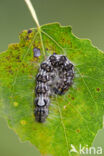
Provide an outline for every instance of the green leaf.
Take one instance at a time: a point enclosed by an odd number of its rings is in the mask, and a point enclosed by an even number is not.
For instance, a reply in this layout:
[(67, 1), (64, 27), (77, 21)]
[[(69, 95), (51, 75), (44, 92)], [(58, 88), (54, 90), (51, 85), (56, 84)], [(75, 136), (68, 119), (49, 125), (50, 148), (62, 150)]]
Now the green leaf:
[[(86, 145), (91, 146), (92, 143), (97, 133), (97, 131), (103, 127), (104, 101), (104, 71), (103, 73), (104, 65), (104, 53), (102, 52), (92, 45), (91, 41), (84, 39), (80, 39), (73, 35), (69, 26), (61, 26), (57, 23), (41, 26), (41, 33), (36, 29), (31, 29), (32, 31), (30, 33), (26, 30), (20, 33), (20, 42), (16, 44), (9, 45), (8, 50), (0, 54), (0, 115), (7, 119), (9, 125), (18, 135), (22, 141), (29, 141), (37, 147), (42, 154), (50, 154), (54, 156), (63, 156), (78, 155), (80, 154), (70, 153), (71, 143), (79, 152), (79, 145), (85, 146)], [(47, 119), (45, 123), (37, 123), (33, 114), (34, 105), (33, 104), (35, 97), (34, 88), (35, 90), (35, 78), (39, 68), (40, 63), (49, 55), (54, 53), (66, 55), (75, 65), (75, 76), (73, 85), (65, 95), (61, 96), (56, 96), (51, 98), (51, 104), (49, 108), (49, 114)], [(34, 57), (33, 48), (39, 48), (41, 52), (41, 56), (37, 58)], [(44, 52), (46, 56), (44, 57)]]

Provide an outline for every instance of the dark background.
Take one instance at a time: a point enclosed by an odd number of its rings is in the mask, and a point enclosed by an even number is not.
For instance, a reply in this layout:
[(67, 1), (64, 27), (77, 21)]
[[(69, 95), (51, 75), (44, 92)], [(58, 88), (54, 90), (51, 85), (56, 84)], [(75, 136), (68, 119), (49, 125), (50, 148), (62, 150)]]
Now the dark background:
[[(87, 38), (91, 40), (94, 46), (96, 46), (103, 51), (104, 51), (104, 0), (32, 0), (32, 2), (35, 8), (41, 25), (53, 22), (59, 22), (63, 25), (71, 25), (72, 27), (72, 31), (77, 37), (82, 38)], [(10, 43), (14, 43), (19, 42), (18, 35), (22, 30), (31, 28), (36, 27), (36, 25), (31, 16), (29, 11), (24, 1), (25, 0), (0, 0), (0, 52), (5, 51)], [(38, 156), (40, 155), (37, 149), (36, 149), (31, 145), (28, 142), (26, 143), (21, 144), (20, 141), (17, 136), (13, 131), (9, 129), (5, 120), (1, 118), (0, 119), (0, 156)], [(96, 138), (94, 142), (95, 145), (98, 146), (102, 145), (104, 150), (104, 130), (103, 130), (101, 131), (100, 131)]]

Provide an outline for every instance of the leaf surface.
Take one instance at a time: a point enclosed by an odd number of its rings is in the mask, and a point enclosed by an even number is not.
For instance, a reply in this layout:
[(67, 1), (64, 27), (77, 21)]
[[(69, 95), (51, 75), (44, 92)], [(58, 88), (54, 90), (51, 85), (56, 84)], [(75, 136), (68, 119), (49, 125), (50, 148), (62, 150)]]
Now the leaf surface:
[[(26, 30), (19, 34), (20, 42), (16, 44), (9, 45), (8, 50), (0, 54), (0, 115), (7, 119), (9, 125), (18, 135), (22, 141), (29, 141), (37, 147), (42, 154), (50, 154), (54, 156), (74, 156), (80, 154), (70, 153), (71, 143), (79, 152), (79, 145), (85, 146), (86, 145), (91, 146), (92, 143), (97, 133), (97, 131), (103, 127), (104, 101), (104, 71), (103, 73), (104, 65), (104, 53), (102, 52), (92, 45), (91, 41), (84, 39), (80, 39), (73, 35), (71, 31), (71, 27), (67, 26), (61, 26), (57, 23), (50, 24), (41, 26), (41, 33), (38, 32), (37, 29)], [(47, 119), (45, 123), (37, 123), (33, 114), (35, 94), (34, 92), (35, 86), (35, 78), (39, 68), (41, 62), (48, 56), (54, 53), (62, 54), (67, 56), (74, 64), (75, 68), (75, 76), (73, 85), (65, 95), (61, 96), (56, 96), (51, 98), (51, 104), (49, 108), (49, 114)], [(38, 58), (34, 57), (34, 48), (40, 49), (41, 54)]]

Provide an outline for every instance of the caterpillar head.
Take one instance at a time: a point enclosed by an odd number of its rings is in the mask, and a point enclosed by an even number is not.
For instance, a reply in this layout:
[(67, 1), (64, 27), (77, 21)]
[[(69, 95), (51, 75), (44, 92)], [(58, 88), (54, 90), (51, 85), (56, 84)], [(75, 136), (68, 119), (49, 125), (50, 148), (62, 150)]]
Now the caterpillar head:
[(46, 106), (40, 106), (42, 107), (36, 106), (35, 110), (34, 111), (36, 121), (40, 122), (42, 122), (40, 123), (45, 122), (46, 119), (48, 115), (48, 107)]
[(35, 103), (35, 111), (34, 112), (36, 121), (40, 122), (44, 122), (47, 116), (48, 116), (48, 112), (49, 100), (47, 98), (43, 98), (41, 95), (40, 97), (36, 98)]

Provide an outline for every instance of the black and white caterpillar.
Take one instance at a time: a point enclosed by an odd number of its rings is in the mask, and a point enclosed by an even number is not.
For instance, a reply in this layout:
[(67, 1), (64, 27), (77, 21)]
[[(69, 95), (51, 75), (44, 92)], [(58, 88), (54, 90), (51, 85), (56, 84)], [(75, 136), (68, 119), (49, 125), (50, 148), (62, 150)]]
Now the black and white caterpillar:
[(69, 88), (72, 85), (74, 76), (74, 65), (69, 60), (66, 56), (62, 55), (52, 54), (54, 55), (49, 56), (40, 66), (39, 73), (37, 74), (36, 81), (36, 85), (35, 92), (36, 96), (35, 103), (35, 108), (34, 113), (36, 121), (40, 122), (44, 122), (46, 118), (47, 117), (49, 112), (48, 108), (50, 103), (50, 96), (55, 94), (59, 95), (63, 95)]

